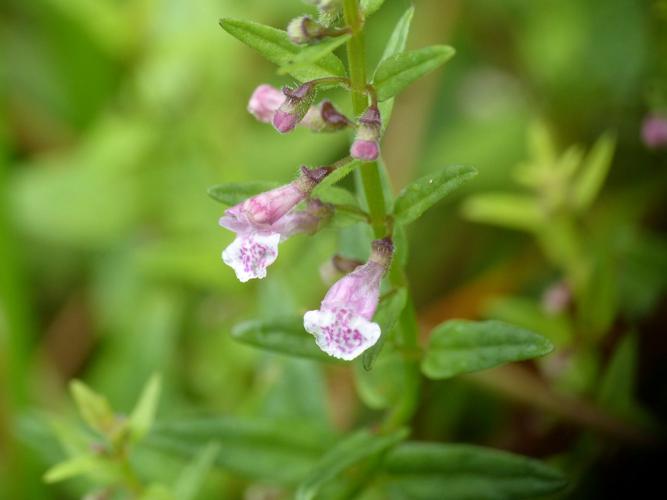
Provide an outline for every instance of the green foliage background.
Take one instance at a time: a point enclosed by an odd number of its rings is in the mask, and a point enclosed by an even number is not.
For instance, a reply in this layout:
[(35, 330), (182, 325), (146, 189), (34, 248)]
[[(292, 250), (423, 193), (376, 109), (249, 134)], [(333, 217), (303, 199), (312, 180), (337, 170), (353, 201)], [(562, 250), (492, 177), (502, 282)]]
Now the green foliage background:
[[(342, 247), (349, 256), (365, 258), (351, 234), (328, 230), (314, 237), (296, 237), (284, 244), (267, 280), (241, 285), (219, 257), (233, 236), (216, 225), (223, 208), (205, 195), (212, 184), (261, 180), (286, 182), (300, 164), (325, 165), (346, 154), (346, 135), (316, 135), (302, 129), (283, 137), (245, 112), (248, 97), (258, 83), (286, 84), (291, 80), (219, 28), (219, 17), (250, 19), (281, 28), (306, 8), (297, 0), (4, 0), (0, 14), (0, 498), (75, 498), (91, 488), (85, 479), (47, 486), (40, 481), (45, 470), (66, 455), (51, 429), (57, 421), (78, 422), (66, 385), (75, 376), (106, 396), (116, 410), (129, 413), (152, 372), (163, 375), (158, 420), (170, 434), (169, 419), (217, 417), (220, 452), (208, 447), (200, 460), (218, 452), (217, 467), (207, 474), (198, 498), (283, 498), (315, 459), (335, 443), (335, 434), (375, 420), (392, 384), (391, 358), (378, 358), (379, 380), (369, 380), (356, 369), (268, 353), (236, 341), (231, 334), (234, 325), (249, 319), (269, 320), (316, 307), (325, 290), (318, 267)], [(660, 422), (667, 409), (664, 326), (667, 249), (663, 220), (667, 182), (665, 152), (649, 152), (640, 141), (641, 120), (647, 112), (667, 105), (667, 4), (663, 1), (579, 0), (418, 0), (408, 49), (447, 42), (457, 48), (457, 58), (398, 97), (382, 147), (393, 191), (445, 164), (473, 165), (480, 174), (409, 228), (408, 272), (426, 342), (429, 329), (448, 318), (501, 319), (528, 328), (554, 341), (558, 351), (538, 364), (522, 363), (523, 370), (427, 383), (413, 425), (413, 439), (487, 445), (549, 460), (575, 478), (565, 496), (597, 499), (632, 487), (620, 470), (657, 482), (650, 469), (633, 469), (633, 460), (665, 458), (657, 449)], [(518, 232), (509, 214), (490, 227), (462, 217), (462, 202), (490, 192), (530, 193), (515, 183), (515, 167), (531, 158), (529, 137), (536, 121), (547, 124), (559, 153), (576, 143), (588, 150), (608, 130), (617, 142), (608, 178), (596, 202), (581, 217), (584, 254), (595, 278), (589, 291), (576, 299), (579, 315), (545, 313), (541, 294), (571, 269), (549, 252), (559, 245), (533, 232)], [(277, 423), (292, 439), (300, 438), (307, 460), (301, 454), (278, 471), (267, 450), (236, 449), (224, 441), (231, 429), (261, 421)], [(369, 58), (378, 62), (394, 24), (409, 5), (407, 1), (389, 0), (368, 22)], [(138, 467), (153, 480), (168, 483), (184, 466), (183, 453), (164, 453), (164, 446), (138, 452)], [(208, 444), (206, 431), (188, 430), (186, 437), (198, 451)], [(334, 93), (333, 101), (349, 112), (348, 100)]]

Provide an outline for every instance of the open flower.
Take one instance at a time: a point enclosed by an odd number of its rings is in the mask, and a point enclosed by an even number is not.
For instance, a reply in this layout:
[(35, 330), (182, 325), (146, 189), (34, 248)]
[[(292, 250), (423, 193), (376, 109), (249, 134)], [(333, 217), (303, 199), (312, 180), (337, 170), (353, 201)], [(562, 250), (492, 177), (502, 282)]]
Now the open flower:
[(331, 212), (329, 207), (315, 200), (310, 200), (305, 211), (293, 211), (294, 207), (306, 198), (312, 190), (329, 172), (328, 168), (309, 169), (302, 167), (300, 177), (291, 183), (260, 194), (226, 210), (224, 216), (219, 220), (220, 225), (236, 233), (236, 239), (222, 252), (222, 260), (234, 270), (238, 278), (242, 283), (254, 278), (265, 278), (266, 268), (274, 262), (278, 255), (278, 244), (294, 234), (304, 232), (309, 233), (316, 230), (321, 220)]
[(285, 100), (285, 96), (282, 91), (268, 84), (262, 84), (255, 89), (249, 101), (247, 109), (258, 120), (265, 123), (271, 123), (276, 112)]
[(365, 111), (359, 119), (359, 123), (356, 135), (350, 150), (350, 153), (353, 158), (365, 161), (373, 161), (378, 158), (380, 150), (379, 141), (381, 133), (381, 118), (378, 106), (372, 105)]
[(331, 287), (322, 301), (319, 310), (309, 311), (304, 315), (304, 328), (315, 337), (317, 345), (325, 352), (334, 357), (345, 360), (352, 360), (377, 342), (381, 333), (380, 326), (371, 321), (379, 301), (381, 281), (389, 266), (393, 252), (393, 245), (389, 239), (373, 241), (371, 255), (367, 263), (359, 267), (338, 281)]
[(303, 119), (314, 99), (315, 95), (315, 88), (314, 84), (307, 82), (294, 89), (287, 87), (282, 88), (285, 99), (273, 116), (272, 122), (276, 130), (282, 133), (287, 133), (294, 129), (299, 122)]

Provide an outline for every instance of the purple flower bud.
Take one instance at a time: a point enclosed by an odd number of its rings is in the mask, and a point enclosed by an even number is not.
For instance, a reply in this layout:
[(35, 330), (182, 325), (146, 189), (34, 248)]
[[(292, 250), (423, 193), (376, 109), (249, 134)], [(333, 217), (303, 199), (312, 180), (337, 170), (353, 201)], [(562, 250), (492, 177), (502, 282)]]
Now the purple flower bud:
[(371, 321), (379, 301), (381, 281), (389, 266), (393, 252), (393, 245), (389, 239), (374, 241), (370, 258), (367, 263), (359, 267), (338, 281), (331, 287), (322, 301), (319, 310), (309, 311), (304, 315), (304, 328), (315, 337), (317, 345), (326, 353), (340, 359), (351, 360), (376, 343), (381, 333), (379, 325)]
[(301, 125), (316, 132), (334, 132), (345, 128), (351, 125), (351, 121), (344, 115), (338, 111), (330, 101), (325, 100), (316, 106), (311, 106), (301, 122)]
[(247, 109), (258, 120), (265, 123), (271, 123), (276, 112), (285, 100), (285, 96), (282, 91), (268, 84), (262, 84), (255, 89), (249, 101)]
[(355, 138), (350, 150), (350, 154), (354, 158), (365, 161), (373, 161), (378, 158), (380, 150), (379, 142), (382, 124), (378, 106), (371, 105), (359, 119), (359, 124)]
[(642, 127), (642, 138), (645, 145), (651, 149), (660, 149), (667, 146), (667, 117), (657, 114), (648, 115), (644, 120)]
[(287, 87), (283, 88), (283, 92), (286, 98), (273, 117), (273, 125), (279, 132), (284, 133), (290, 132), (303, 119), (314, 99), (315, 95), (315, 91), (314, 86), (310, 83), (306, 83), (294, 89)]
[(243, 283), (253, 278), (265, 278), (266, 268), (276, 260), (278, 253), (278, 244), (293, 235), (301, 232), (312, 233), (319, 227), (320, 222), (331, 214), (331, 207), (315, 200), (310, 200), (305, 210), (300, 212), (294, 211), (295, 206), (305, 199), (312, 190), (331, 170), (326, 167), (312, 169), (302, 168), (299, 178), (291, 183), (255, 196), (226, 210), (218, 224), (236, 233), (237, 237), (222, 253), (222, 260), (235, 270), (238, 279)]
[(289, 38), (294, 44), (303, 44), (319, 40), (326, 36), (328, 32), (326, 28), (315, 21), (309, 16), (305, 15), (293, 19), (288, 25), (286, 30)]
[(319, 269), (321, 279), (326, 285), (331, 285), (343, 276), (343, 275), (351, 273), (354, 269), (362, 265), (364, 263), (355, 259), (351, 259), (338, 255), (334, 255), (332, 258), (322, 264)]

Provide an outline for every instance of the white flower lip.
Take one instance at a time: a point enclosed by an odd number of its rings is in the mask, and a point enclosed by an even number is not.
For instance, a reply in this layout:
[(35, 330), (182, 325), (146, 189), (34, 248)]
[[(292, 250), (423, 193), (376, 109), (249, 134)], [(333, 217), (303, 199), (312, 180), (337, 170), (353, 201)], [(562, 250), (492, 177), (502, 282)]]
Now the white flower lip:
[(340, 308), (332, 310), (318, 310), (308, 311), (304, 316), (304, 328), (315, 337), (317, 344), (321, 350), (333, 357), (348, 361), (353, 360), (375, 344), (379, 338), (381, 333), (379, 325), (366, 319), (359, 315), (355, 314), (349, 309)]
[(222, 258), (225, 263), (234, 269), (236, 275), (240, 282), (247, 282), (248, 280), (256, 278), (263, 279), (267, 273), (266, 268), (275, 261), (278, 255), (278, 246), (281, 237), (279, 233), (260, 234), (258, 233), (248, 233), (250, 234), (239, 235), (222, 253)]

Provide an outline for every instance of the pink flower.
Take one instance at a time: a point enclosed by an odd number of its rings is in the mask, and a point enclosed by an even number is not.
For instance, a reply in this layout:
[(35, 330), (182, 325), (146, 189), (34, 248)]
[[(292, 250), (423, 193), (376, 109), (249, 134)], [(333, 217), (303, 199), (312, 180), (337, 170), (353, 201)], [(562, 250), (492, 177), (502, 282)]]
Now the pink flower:
[(315, 337), (317, 345), (326, 353), (334, 357), (345, 360), (352, 360), (377, 342), (381, 333), (379, 325), (371, 321), (379, 301), (381, 281), (389, 266), (393, 252), (393, 245), (389, 239), (373, 241), (371, 256), (367, 263), (358, 267), (352, 272), (338, 281), (331, 287), (322, 301), (319, 310), (309, 311), (304, 315), (304, 328)]
[(282, 91), (268, 84), (262, 84), (255, 89), (249, 101), (247, 109), (258, 120), (265, 123), (271, 123), (275, 113), (285, 100), (285, 96)]
[(294, 129), (299, 122), (303, 119), (314, 99), (315, 95), (315, 89), (313, 84), (307, 82), (293, 90), (288, 87), (283, 88), (283, 92), (286, 98), (274, 115), (272, 121), (275, 128), (281, 133), (287, 133)]
[(642, 128), (642, 138), (645, 145), (651, 149), (659, 149), (667, 146), (667, 117), (658, 114), (655, 114), (645, 117)]
[(356, 135), (350, 150), (351, 157), (364, 161), (373, 161), (378, 158), (380, 151), (379, 141), (381, 132), (381, 119), (378, 107), (372, 104), (359, 119), (359, 123)]
[(304, 232), (310, 233), (316, 230), (321, 220), (330, 214), (331, 208), (317, 201), (311, 200), (304, 211), (293, 211), (294, 207), (306, 198), (315, 186), (329, 173), (330, 169), (325, 167), (309, 170), (302, 166), (300, 178), (287, 185), (262, 193), (226, 210), (224, 216), (220, 218), (219, 225), (236, 233), (236, 239), (222, 252), (222, 258), (225, 263), (234, 269), (239, 281), (244, 282), (254, 278), (265, 278), (266, 268), (274, 262), (278, 255), (278, 244), (295, 234)]

